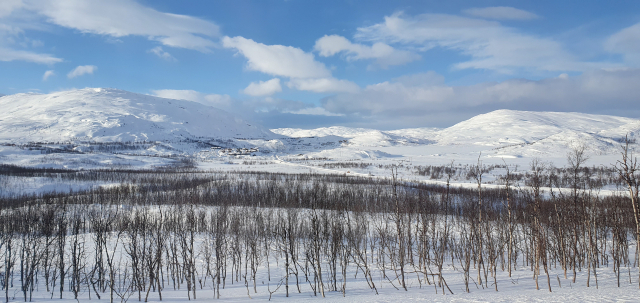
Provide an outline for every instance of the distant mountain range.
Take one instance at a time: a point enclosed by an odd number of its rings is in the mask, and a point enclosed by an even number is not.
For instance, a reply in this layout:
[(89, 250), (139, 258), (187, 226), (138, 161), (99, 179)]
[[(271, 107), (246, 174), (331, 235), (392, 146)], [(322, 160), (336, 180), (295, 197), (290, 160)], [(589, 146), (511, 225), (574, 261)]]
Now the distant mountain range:
[(628, 134), (634, 140), (640, 133), (640, 120), (636, 119), (612, 116), (577, 113), (517, 111), (513, 110), (498, 110), (486, 114), (482, 114), (444, 129), (428, 128), (419, 128), (384, 131), (370, 129), (339, 127), (330, 127), (306, 130), (289, 128), (273, 129), (275, 133), (292, 137), (317, 137), (334, 136), (348, 139), (351, 143), (363, 146), (383, 146), (429, 144), (445, 146), (461, 145), (483, 146), (489, 149), (508, 149), (525, 148), (543, 150), (553, 148), (566, 148), (572, 144), (579, 143), (584, 144), (597, 151), (604, 152), (612, 148), (617, 148), (621, 138)]
[[(499, 110), (477, 116), (447, 128), (417, 128), (386, 131), (335, 126), (313, 129), (282, 128), (270, 130), (250, 121), (246, 121), (231, 113), (195, 102), (169, 99), (106, 88), (88, 88), (47, 94), (19, 94), (0, 97), (0, 143), (62, 143), (157, 142), (214, 142), (227, 142), (220, 148), (258, 148), (285, 153), (314, 153), (333, 150), (350, 149), (351, 153), (335, 152), (327, 156), (364, 154), (386, 156), (389, 152), (403, 154), (403, 150), (379, 150), (385, 148), (428, 146), (443, 148), (443, 154), (454, 154), (466, 149), (470, 153), (481, 152), (489, 157), (513, 157), (517, 158), (549, 155), (562, 156), (573, 143), (585, 144), (594, 154), (612, 154), (618, 150), (620, 139), (626, 135), (635, 140), (640, 133), (640, 119), (578, 113)], [(204, 146), (184, 148), (174, 144), (172, 148), (180, 148), (183, 153), (198, 153)], [(149, 149), (146, 154), (153, 154), (155, 150)]]

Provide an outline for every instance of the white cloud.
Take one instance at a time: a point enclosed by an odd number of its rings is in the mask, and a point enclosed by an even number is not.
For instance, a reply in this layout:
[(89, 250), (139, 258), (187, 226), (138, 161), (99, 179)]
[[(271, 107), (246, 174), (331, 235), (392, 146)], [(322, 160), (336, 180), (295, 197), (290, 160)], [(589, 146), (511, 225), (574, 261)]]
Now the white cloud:
[(236, 49), (240, 53), (247, 58), (248, 62), (247, 69), (253, 70), (272, 75), (295, 78), (318, 78), (327, 77), (331, 75), (330, 71), (322, 63), (315, 61), (313, 54), (307, 53), (298, 48), (280, 45), (267, 45), (248, 39), (241, 37), (225, 37), (222, 39), (223, 47)]
[(306, 108), (310, 107), (311, 105), (300, 101), (288, 100), (280, 98), (268, 97), (261, 98), (254, 98), (249, 100), (241, 101), (239, 105), (239, 109), (246, 112), (246, 111), (262, 113), (267, 112), (284, 112), (295, 111)]
[(152, 90), (153, 95), (164, 98), (180, 100), (184, 100), (196, 102), (206, 105), (222, 109), (228, 109), (232, 106), (233, 100), (229, 95), (209, 94), (205, 94), (192, 90), (178, 90), (165, 89), (161, 90)]
[(640, 109), (636, 109), (640, 90), (640, 69), (593, 70), (574, 77), (563, 74), (537, 81), (514, 79), (501, 82), (488, 82), (465, 86), (452, 86), (445, 83), (442, 76), (434, 72), (409, 75), (364, 87), (357, 91), (332, 95), (321, 100), (321, 108), (302, 102), (269, 97), (238, 100), (225, 95), (205, 94), (194, 91), (160, 90), (153, 94), (163, 97), (196, 101), (210, 105), (214, 102), (227, 101), (223, 107), (216, 103), (215, 107), (242, 114), (256, 120), (271, 119), (269, 123), (283, 127), (281, 114), (296, 114), (301, 120), (290, 120), (301, 124), (314, 123), (319, 124), (339, 121), (362, 127), (395, 128), (437, 126), (448, 126), (475, 115), (498, 109), (531, 110), (540, 111), (570, 111), (640, 117)]
[(360, 88), (357, 84), (347, 80), (341, 80), (333, 78), (318, 78), (306, 79), (294, 78), (287, 82), (287, 86), (290, 88), (299, 90), (315, 92), (319, 93), (334, 92), (347, 92), (351, 93), (358, 92)]
[(519, 79), (513, 79), (502, 82), (489, 82), (466, 86), (448, 86), (431, 76), (435, 81), (424, 83), (412, 80), (413, 77), (402, 77), (392, 81), (370, 85), (355, 93), (340, 94), (325, 98), (322, 102), (322, 107), (331, 113), (372, 117), (372, 123), (383, 121), (404, 127), (411, 126), (431, 126), (435, 123), (450, 125), (462, 115), (471, 113), (476, 114), (496, 109), (506, 109), (548, 111), (573, 111), (610, 114), (627, 116), (632, 115), (640, 115), (640, 110), (635, 110), (640, 94), (640, 69), (619, 69), (610, 71), (600, 70), (586, 72), (579, 76), (570, 77), (566, 75), (535, 81)]
[(161, 46), (157, 46), (157, 47), (151, 49), (147, 52), (154, 54), (160, 58), (165, 60), (168, 61), (176, 61), (178, 60), (169, 53), (163, 50)]
[(47, 81), (49, 77), (56, 75), (54, 74), (56, 73), (52, 70), (47, 70), (43, 75), (42, 81)]
[(444, 86), (412, 86), (397, 82), (384, 82), (367, 86), (361, 92), (349, 94), (338, 94), (337, 96), (326, 98), (323, 102), (324, 108), (335, 113), (349, 114), (370, 115), (392, 113), (397, 114), (403, 112), (407, 114), (415, 111), (424, 113), (428, 108), (432, 110), (434, 106), (442, 106), (450, 97), (453, 93), (453, 88)]
[[(38, 40), (32, 40), (23, 36), (25, 31), (20, 27), (7, 23), (0, 23), (0, 61), (24, 61), (42, 64), (53, 64), (63, 61), (61, 59), (49, 54), (38, 53), (27, 50), (22, 50), (14, 49), (15, 45), (24, 48), (39, 46), (42, 42)], [(8, 5), (3, 2), (0, 6), (0, 16), (3, 12), (8, 14), (12, 9), (12, 3), (8, 1)]]
[(533, 13), (524, 10), (518, 9), (511, 7), (500, 6), (496, 7), (474, 8), (463, 10), (465, 14), (477, 17), (489, 19), (504, 20), (530, 20), (539, 18), (539, 16)]
[(345, 116), (344, 114), (340, 114), (332, 113), (321, 107), (309, 107), (311, 108), (306, 108), (298, 110), (292, 111), (283, 111), (284, 113), (297, 114), (304, 115), (325, 116)]
[(190, 16), (160, 12), (151, 8), (139, 4), (132, 0), (111, 0), (107, 1), (95, 0), (60, 0), (40, 1), (26, 0), (28, 9), (35, 11), (46, 17), (48, 22), (61, 26), (78, 30), (84, 33), (89, 33), (115, 37), (121, 37), (133, 35), (146, 37), (151, 40), (157, 41), (167, 46), (184, 48), (207, 52), (216, 46), (210, 38), (219, 37), (219, 26), (212, 22)]
[(424, 14), (413, 17), (405, 16), (400, 12), (384, 18), (384, 22), (370, 26), (359, 28), (355, 38), (361, 41), (382, 42), (389, 44), (400, 44), (416, 48), (424, 51), (438, 47), (459, 52), (472, 58), (468, 61), (456, 63), (453, 67), (459, 69), (483, 69), (492, 70), (504, 73), (512, 73), (521, 69), (533, 71), (583, 71), (595, 68), (614, 66), (609, 64), (581, 62), (565, 50), (559, 42), (522, 33), (512, 28), (506, 27), (497, 22), (465, 17), (443, 14)]
[(625, 55), (625, 60), (635, 64), (640, 64), (640, 23), (639, 23), (623, 29), (609, 37), (605, 43), (605, 49), (611, 52)]
[[(284, 123), (290, 125), (291, 120), (283, 121), (282, 113), (288, 113), (295, 112), (312, 106), (299, 101), (284, 100), (279, 98), (267, 97), (261, 98), (257, 97), (246, 100), (241, 100), (233, 98), (227, 95), (207, 94), (192, 90), (176, 90), (164, 89), (162, 90), (153, 90), (152, 94), (159, 97), (174, 99), (193, 101), (237, 114), (249, 121), (253, 121), (259, 123), (271, 123), (280, 127), (284, 127)], [(310, 121), (306, 117), (300, 119), (304, 121)], [(314, 116), (322, 119), (322, 116)]]
[[(331, 73), (324, 64), (316, 61), (313, 54), (305, 52), (298, 48), (280, 45), (266, 45), (241, 37), (224, 37), (222, 41), (225, 48), (234, 48), (248, 60), (247, 69), (253, 70), (272, 75), (291, 78), (287, 83), (288, 88), (321, 93), (330, 92), (356, 92), (360, 89), (355, 83), (345, 80), (339, 80), (331, 77)], [(273, 79), (269, 81), (250, 84), (243, 92), (254, 96), (271, 94), (281, 90), (280, 80)]]
[(152, 94), (156, 96), (165, 98), (192, 101), (239, 114), (242, 116), (249, 117), (270, 112), (278, 113), (293, 112), (310, 107), (311, 105), (298, 101), (294, 101), (271, 97), (257, 98), (252, 98), (249, 100), (241, 100), (235, 99), (227, 95), (207, 94), (192, 90), (176, 90), (165, 89), (161, 90), (153, 90)]
[(0, 37), (11, 36), (16, 36), (25, 32), (22, 28), (13, 25), (2, 23), (0, 23)]
[(422, 58), (417, 54), (409, 51), (395, 49), (387, 44), (381, 42), (377, 42), (370, 46), (351, 42), (344, 37), (337, 35), (326, 35), (316, 41), (314, 48), (320, 55), (325, 57), (332, 56), (339, 53), (344, 53), (347, 60), (376, 59), (377, 64), (384, 68), (393, 65), (402, 65)]
[(393, 82), (401, 83), (406, 86), (443, 86), (445, 83), (445, 77), (433, 71), (426, 71), (428, 72), (414, 74), (406, 75), (393, 79), (392, 83)]
[(31, 47), (40, 47), (44, 46), (44, 42), (43, 42), (39, 40), (30, 40), (30, 43)]
[(281, 92), (282, 89), (279, 78), (275, 78), (267, 81), (251, 82), (243, 91), (243, 93), (252, 96), (264, 96), (273, 95), (274, 93)]
[(36, 53), (28, 51), (11, 49), (0, 46), (0, 61), (26, 61), (35, 63), (46, 64), (52, 64), (62, 62), (62, 59), (53, 56), (48, 54), (44, 54)]
[(3, 17), (10, 15), (13, 11), (20, 8), (24, 5), (21, 0), (2, 0), (0, 3), (0, 18)]
[[(165, 46), (193, 49), (203, 52), (209, 52), (218, 46), (216, 41), (220, 34), (219, 26), (210, 21), (190, 16), (161, 12), (132, 0), (17, 0), (1, 0), (0, 8), (0, 61), (12, 61), (16, 60), (47, 64), (61, 62), (62, 60), (51, 55), (37, 53), (26, 50), (17, 50), (13, 45), (25, 48), (43, 46), (41, 41), (22, 37), (25, 29), (50, 31), (48, 23), (76, 30), (80, 32), (105, 36), (107, 42), (123, 41), (117, 38), (128, 36), (139, 36), (159, 42)], [(155, 48), (150, 51), (166, 60), (176, 60), (169, 53), (161, 49)]]
[(97, 67), (93, 65), (86, 65), (82, 66), (78, 66), (73, 70), (66, 75), (70, 79), (87, 74), (93, 74), (96, 69), (97, 71)]

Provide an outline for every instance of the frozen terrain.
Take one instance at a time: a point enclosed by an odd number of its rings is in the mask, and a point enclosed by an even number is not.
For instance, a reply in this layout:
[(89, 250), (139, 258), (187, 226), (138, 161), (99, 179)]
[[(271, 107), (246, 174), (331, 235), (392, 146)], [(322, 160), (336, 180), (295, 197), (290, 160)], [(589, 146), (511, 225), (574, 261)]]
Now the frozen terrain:
[[(454, 159), (465, 162), (476, 159), (481, 151), (485, 158), (512, 159), (525, 158), (526, 162), (535, 157), (550, 159), (561, 163), (569, 149), (576, 144), (585, 144), (593, 156), (617, 155), (620, 139), (628, 134), (632, 139), (636, 138), (640, 129), (640, 120), (620, 117), (577, 113), (535, 112), (504, 110), (499, 110), (477, 116), (445, 129), (424, 128), (387, 131), (334, 127), (307, 130), (299, 129), (274, 129), (273, 132), (292, 137), (322, 137), (333, 136), (346, 139), (345, 149), (352, 150), (375, 148), (385, 153), (405, 157), (413, 157), (414, 161), (421, 159), (437, 162), (448, 161)], [(601, 164), (610, 164), (604, 159), (597, 162)]]
[[(365, 236), (372, 246), (365, 243), (357, 250), (345, 245), (349, 260), (343, 276), (342, 264), (338, 265), (336, 288), (332, 288), (329, 244), (322, 250), (325, 296), (315, 287), (307, 249), (310, 240), (303, 237), (297, 238), (298, 264), (293, 265), (287, 282), (284, 266), (283, 246), (276, 234), (278, 224), (282, 224), (289, 211), (282, 209), (230, 207), (228, 211), (229, 221), (238, 222), (239, 218), (270, 217), (269, 232), (257, 241), (260, 251), (256, 267), (251, 268), (249, 235), (230, 230), (223, 243), (225, 263), (225, 283), (216, 290), (215, 269), (217, 258), (210, 249), (221, 235), (209, 233), (210, 226), (195, 234), (195, 266), (198, 283), (195, 291), (191, 292), (185, 280), (176, 279), (172, 266), (185, 266), (189, 256), (181, 241), (187, 241), (188, 232), (175, 232), (154, 229), (136, 234), (133, 228), (122, 233), (113, 232), (107, 239), (108, 250), (103, 254), (113, 254), (116, 266), (115, 302), (152, 302), (210, 302), (218, 299), (227, 302), (267, 301), (282, 302), (386, 302), (394, 300), (430, 302), (636, 302), (639, 295), (637, 266), (621, 266), (619, 282), (609, 250), (601, 250), (603, 258), (596, 275), (584, 268), (577, 272), (575, 282), (570, 271), (568, 277), (556, 261), (549, 265), (549, 281), (544, 273), (539, 278), (539, 291), (533, 276), (533, 264), (524, 257), (528, 241), (516, 242), (520, 250), (519, 259), (509, 277), (503, 259), (496, 269), (496, 278), (485, 272), (478, 283), (475, 266), (471, 271), (471, 281), (468, 293), (464, 281), (463, 263), (458, 251), (447, 254), (442, 273), (447, 286), (437, 286), (437, 277), (429, 274), (437, 271), (437, 266), (430, 263), (427, 268), (421, 268), (418, 259), (411, 266), (407, 264), (406, 291), (400, 286), (397, 269), (380, 246), (378, 231), (384, 226), (393, 234), (393, 221), (384, 214), (366, 214)], [(51, 300), (59, 302), (109, 302), (109, 287), (99, 288), (96, 266), (97, 236), (91, 233), (68, 234), (65, 248), (70, 256), (73, 247), (80, 247), (83, 260), (82, 275), (88, 277), (81, 284), (77, 301), (69, 288), (72, 280), (67, 277), (63, 298), (59, 299), (59, 291), (55, 279), (57, 263), (50, 263), (44, 272), (51, 273), (48, 288), (44, 278), (40, 275), (33, 293), (27, 292), (27, 301), (41, 302)], [(133, 287), (131, 255), (131, 244), (136, 240), (143, 248), (148, 260), (156, 246), (153, 238), (158, 235), (165, 237), (166, 252), (162, 252), (163, 263), (162, 293), (158, 293), (147, 279), (142, 282), (150, 291), (138, 291)], [(184, 216), (188, 206), (165, 206), (135, 207), (116, 210), (118, 216), (125, 220), (153, 220), (161, 210), (165, 216)], [(8, 292), (10, 302), (24, 301), (25, 296), (20, 288), (21, 282), (16, 261), (13, 283)], [(300, 218), (299, 236), (309, 234), (310, 211), (295, 211), (296, 218)], [(196, 206), (198, 213), (208, 218), (200, 224), (209, 224), (221, 212), (218, 207)], [(371, 277), (367, 280), (362, 263), (355, 260), (362, 249), (370, 261)], [(452, 224), (451, 241), (459, 241), (464, 223), (455, 218)], [(343, 212), (344, 221), (340, 221), (341, 226), (349, 226), (359, 215)], [(81, 210), (90, 221), (97, 210), (108, 212), (94, 205)], [(234, 250), (239, 250), (244, 263), (237, 274), (233, 267), (237, 261)], [(242, 219), (238, 231), (252, 230), (254, 221)], [(20, 252), (21, 238), (15, 237), (12, 248)], [(435, 218), (437, 227), (443, 223), (443, 217)], [(414, 226), (416, 238), (420, 233), (419, 224)], [(517, 233), (526, 232), (527, 227), (517, 227)], [(71, 276), (72, 269), (70, 265), (66, 276)], [(630, 252), (635, 249), (630, 240)], [(90, 278), (95, 288), (91, 288)]]
[[(589, 159), (586, 166), (611, 166), (619, 157), (620, 140), (627, 134), (634, 141), (640, 132), (640, 119), (577, 113), (539, 112), (500, 110), (480, 115), (447, 128), (420, 128), (393, 130), (378, 130), (337, 126), (314, 129), (283, 128), (270, 130), (221, 110), (190, 101), (166, 99), (107, 88), (87, 88), (46, 94), (19, 94), (0, 97), (0, 163), (31, 167), (82, 169), (102, 168), (143, 169), (162, 167), (188, 162), (203, 170), (255, 170), (271, 172), (302, 172), (331, 173), (377, 176), (389, 176), (389, 165), (401, 165), (407, 169), (400, 172), (403, 178), (428, 181), (434, 179), (414, 173), (418, 167), (438, 165), (473, 165), (481, 161), (486, 165), (509, 165), (523, 172), (534, 157), (558, 167), (566, 166), (566, 153), (575, 146), (584, 145)], [(497, 176), (489, 176), (485, 179), (489, 182)], [(470, 180), (454, 180), (463, 183)]]
[[(488, 168), (481, 185), (487, 189), (504, 189), (503, 178), (508, 167), (513, 175), (523, 176), (534, 157), (560, 168), (566, 166), (567, 153), (576, 146), (585, 146), (588, 159), (584, 166), (609, 168), (586, 178), (605, 182), (593, 192), (594, 196), (625, 194), (610, 181), (615, 172), (610, 169), (619, 157), (621, 138), (630, 136), (635, 150), (640, 127), (640, 120), (612, 116), (566, 113), (500, 110), (484, 114), (444, 129), (424, 128), (381, 130), (337, 126), (314, 129), (268, 129), (218, 109), (193, 102), (160, 98), (113, 89), (89, 88), (48, 94), (22, 94), (0, 97), (0, 199), (18, 202), (23, 194), (68, 193), (84, 192), (77, 199), (85, 197), (118, 199), (109, 203), (127, 211), (126, 216), (135, 214), (132, 207), (146, 190), (158, 190), (147, 201), (173, 195), (181, 190), (166, 190), (152, 174), (166, 170), (166, 177), (178, 183), (190, 178), (211, 177), (170, 201), (189, 201), (208, 192), (202, 187), (211, 186), (217, 190), (242, 185), (244, 190), (236, 190), (239, 195), (247, 192), (247, 186), (279, 181), (282, 188), (268, 192), (292, 194), (315, 184), (319, 175), (349, 180), (341, 185), (332, 184), (329, 188), (356, 188), (345, 175), (383, 182), (391, 176), (391, 168), (397, 168), (398, 177), (407, 184), (445, 184), (444, 165), (455, 170), (450, 179), (454, 187), (476, 188), (475, 181), (469, 175), (470, 167), (480, 162)], [(282, 247), (275, 244), (265, 246), (265, 252), (274, 254), (272, 259), (260, 259), (254, 287), (246, 281), (229, 279), (220, 294), (224, 301), (243, 302), (250, 300), (342, 302), (434, 301), (451, 302), (569, 302), (613, 301), (634, 302), (639, 297), (637, 264), (634, 260), (635, 242), (630, 239), (627, 246), (632, 259), (622, 266), (622, 281), (618, 288), (614, 267), (609, 265), (611, 243), (605, 231), (600, 252), (603, 259), (597, 274), (598, 284), (587, 285), (592, 273), (583, 269), (577, 273), (577, 279), (566, 278), (557, 261), (549, 270), (552, 292), (548, 292), (546, 276), (541, 276), (541, 290), (536, 290), (530, 264), (520, 255), (512, 277), (499, 268), (494, 280), (483, 286), (473, 281), (467, 294), (460, 259), (452, 253), (444, 257), (443, 274), (451, 291), (425, 284), (431, 273), (408, 273), (408, 292), (400, 289), (389, 268), (385, 268), (384, 253), (374, 256), (384, 264), (374, 268), (369, 282), (364, 276), (361, 265), (354, 261), (346, 267), (347, 284), (345, 297), (340, 291), (328, 291), (325, 298), (315, 296), (310, 282), (301, 283), (299, 294), (291, 279), (290, 297), (286, 298), (282, 288), (274, 292), (284, 277)], [(199, 237), (196, 257), (191, 256), (203, 281), (198, 288), (198, 301), (211, 301), (214, 297), (213, 282), (204, 275), (208, 262), (203, 261), (209, 246)], [(267, 176), (259, 182), (252, 179), (231, 181), (235, 173), (249, 171), (312, 175), (310, 184), (292, 184), (281, 175)], [(126, 285), (129, 263), (125, 246), (132, 242), (123, 237), (114, 252), (119, 259), (118, 281)], [(392, 217), (374, 216), (364, 221), (371, 225), (367, 240), (382, 239), (372, 231), (383, 225), (393, 233)], [(190, 299), (185, 288), (170, 288), (168, 279), (162, 302), (183, 302)], [(47, 301), (57, 297), (56, 290), (47, 290), (41, 278), (33, 292), (33, 301)], [(91, 291), (88, 283), (78, 295), (78, 300), (108, 301), (108, 292)], [(7, 293), (11, 301), (24, 301), (18, 274), (13, 273), (14, 284)], [(89, 232), (76, 234), (84, 241), (82, 247), (89, 257), (98, 248), (90, 242), (96, 236)], [(138, 301), (138, 294), (125, 286), (116, 301)], [(451, 240), (460, 241), (466, 226), (463, 221), (451, 235)], [(77, 302), (68, 290), (60, 302)], [(218, 208), (201, 208), (211, 218)], [(152, 290), (148, 301), (159, 301), (158, 293)], [(518, 242), (521, 251), (528, 251), (528, 241)], [(442, 225), (443, 217), (433, 217), (434, 226)], [(523, 181), (514, 183), (518, 190), (527, 190)], [(84, 212), (105, 204), (91, 203)], [(22, 173), (23, 168), (47, 168)], [(368, 284), (376, 282), (378, 295)], [(527, 224), (519, 226), (523, 238)], [(245, 213), (238, 212), (238, 218), (248, 218)], [(135, 198), (121, 200), (127, 193)], [(543, 198), (550, 191), (543, 187)], [(346, 211), (347, 223), (353, 220)], [(96, 293), (102, 294), (101, 300), (96, 300)], [(442, 197), (437, 187), (435, 197)], [(85, 195), (89, 190), (99, 194)], [(238, 241), (229, 240), (230, 247)], [(266, 213), (270, 208), (258, 208)]]

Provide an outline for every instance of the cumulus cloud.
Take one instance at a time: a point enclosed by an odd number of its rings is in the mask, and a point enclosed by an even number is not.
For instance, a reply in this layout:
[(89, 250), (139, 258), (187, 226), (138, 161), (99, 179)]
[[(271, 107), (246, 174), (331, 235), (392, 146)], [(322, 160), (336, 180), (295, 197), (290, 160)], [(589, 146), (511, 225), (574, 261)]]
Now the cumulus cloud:
[[(261, 72), (266, 74), (291, 78), (285, 84), (292, 89), (321, 93), (332, 92), (355, 92), (359, 90), (359, 86), (349, 80), (341, 80), (333, 78), (330, 72), (323, 63), (316, 61), (313, 54), (305, 52), (298, 48), (280, 45), (266, 45), (241, 37), (224, 37), (222, 41), (225, 48), (234, 48), (248, 60), (247, 69)], [(251, 83), (243, 92), (247, 95), (262, 96), (281, 91), (280, 79), (273, 79), (267, 82)]]
[(78, 66), (66, 75), (70, 79), (81, 76), (87, 74), (93, 74), (97, 68), (96, 66), (92, 65), (86, 65), (82, 66)]
[(376, 42), (371, 46), (355, 43), (353, 43), (344, 37), (337, 35), (326, 35), (316, 41), (314, 49), (319, 52), (320, 56), (327, 57), (335, 55), (339, 53), (343, 53), (348, 61), (368, 59), (375, 59), (377, 64), (384, 68), (394, 65), (402, 65), (422, 58), (416, 53), (404, 50), (398, 50), (382, 42)]
[(356, 92), (360, 89), (358, 85), (350, 81), (346, 80), (341, 80), (329, 77), (330, 78), (311, 78), (307, 79), (295, 78), (287, 82), (287, 86), (290, 88), (305, 91), (309, 91), (318, 93), (337, 92), (349, 92), (351, 93)]
[(474, 8), (463, 10), (463, 13), (472, 16), (489, 19), (504, 20), (530, 20), (539, 18), (539, 16), (533, 13), (524, 10), (518, 9), (511, 7), (500, 6), (496, 7)]
[(215, 45), (211, 38), (219, 37), (219, 26), (212, 22), (190, 16), (160, 12), (151, 8), (142, 5), (132, 0), (112, 0), (108, 1), (94, 0), (55, 0), (43, 1), (25, 0), (25, 7), (45, 17), (48, 22), (64, 27), (75, 29), (81, 32), (116, 37), (133, 36), (143, 36), (167, 46), (198, 50), (204, 52), (210, 51)]
[(278, 92), (282, 92), (282, 89), (279, 78), (275, 78), (267, 81), (251, 82), (242, 92), (245, 94), (252, 96), (265, 96), (272, 95)]
[(54, 74), (56, 73), (52, 70), (47, 70), (43, 75), (42, 81), (47, 81), (49, 77), (56, 75)]
[(247, 69), (261, 72), (267, 74), (278, 76), (294, 78), (318, 78), (329, 77), (331, 74), (324, 64), (316, 61), (313, 55), (295, 47), (279, 45), (266, 45), (252, 40), (237, 36), (239, 37), (225, 37), (222, 39), (223, 47), (237, 50), (241, 54), (248, 60)]
[(468, 61), (456, 63), (452, 66), (457, 69), (481, 69), (492, 70), (504, 73), (513, 73), (517, 70), (546, 71), (583, 71), (592, 69), (613, 66), (608, 64), (584, 62), (580, 61), (564, 49), (560, 43), (551, 39), (539, 37), (523, 33), (494, 21), (444, 14), (424, 14), (416, 16), (407, 16), (402, 13), (397, 13), (384, 17), (384, 22), (366, 27), (358, 28), (355, 38), (361, 41), (382, 42), (389, 44), (399, 44), (425, 51), (436, 47), (459, 52), (472, 58)]
[(160, 58), (167, 61), (176, 61), (178, 60), (169, 53), (163, 50), (163, 48), (159, 46), (156, 47), (151, 49), (147, 52), (154, 54)]
[[(368, 86), (356, 93), (339, 94), (322, 99), (322, 106), (329, 112), (351, 116), (367, 117), (372, 125), (387, 125), (393, 127), (448, 126), (471, 116), (497, 109), (533, 110), (538, 111), (570, 111), (627, 116), (640, 116), (640, 110), (628, 110), (636, 107), (640, 93), (640, 69), (619, 69), (617, 70), (599, 70), (586, 72), (578, 76), (570, 77), (566, 75), (537, 81), (513, 79), (502, 82), (489, 82), (466, 86), (448, 86), (438, 80), (437, 74), (408, 76)], [(427, 82), (415, 81), (420, 78), (434, 80)]]

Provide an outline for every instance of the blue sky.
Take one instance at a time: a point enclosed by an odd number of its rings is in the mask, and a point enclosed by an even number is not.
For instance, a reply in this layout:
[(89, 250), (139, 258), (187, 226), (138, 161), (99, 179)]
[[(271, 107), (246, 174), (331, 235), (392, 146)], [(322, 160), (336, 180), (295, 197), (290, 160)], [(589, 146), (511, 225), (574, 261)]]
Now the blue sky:
[(293, 0), (285, 1), (49, 0), (3, 0), (0, 4), (0, 93), (48, 92), (87, 87), (111, 87), (139, 93), (196, 101), (236, 113), (269, 127), (315, 127), (337, 125), (382, 128), (448, 126), (475, 115), (500, 108), (546, 111), (572, 111), (640, 117), (640, 3), (633, 1), (318, 1)]

